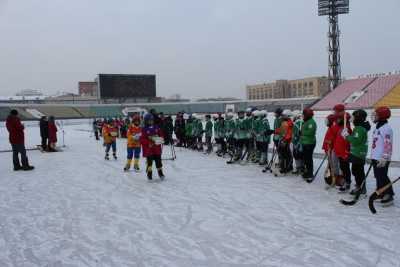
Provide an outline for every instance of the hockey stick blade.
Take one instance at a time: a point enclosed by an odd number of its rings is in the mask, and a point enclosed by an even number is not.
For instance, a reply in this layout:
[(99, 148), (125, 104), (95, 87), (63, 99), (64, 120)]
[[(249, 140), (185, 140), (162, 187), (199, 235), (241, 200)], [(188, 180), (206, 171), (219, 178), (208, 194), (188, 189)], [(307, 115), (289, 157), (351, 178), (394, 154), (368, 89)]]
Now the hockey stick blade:
[(369, 197), (369, 201), (368, 205), (371, 212), (371, 213), (376, 214), (377, 211), (376, 210), (374, 206), (374, 201), (381, 195), (390, 187), (394, 184), (398, 182), (400, 179), (400, 177), (399, 177), (392, 182), (377, 190)]

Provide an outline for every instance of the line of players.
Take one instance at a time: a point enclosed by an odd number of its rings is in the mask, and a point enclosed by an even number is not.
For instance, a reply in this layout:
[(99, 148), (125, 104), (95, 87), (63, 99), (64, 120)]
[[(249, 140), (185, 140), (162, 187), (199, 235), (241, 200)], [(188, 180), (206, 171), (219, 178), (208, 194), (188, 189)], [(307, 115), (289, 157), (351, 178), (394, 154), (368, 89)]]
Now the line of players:
[[(178, 141), (177, 146), (183, 146), (194, 150), (203, 151), (203, 146), (207, 147), (204, 153), (212, 153), (214, 144), (218, 145), (216, 154), (221, 157), (229, 154), (232, 158), (226, 163), (251, 162), (261, 165), (268, 165), (268, 149), (273, 142), (273, 156), (277, 155), (277, 164), (271, 164), (271, 168), (276, 166), (279, 175), (286, 175), (290, 173), (300, 175), (307, 181), (312, 182), (315, 178), (313, 161), (316, 142), (317, 125), (314, 119), (314, 113), (312, 109), (306, 108), (303, 112), (284, 110), (278, 107), (275, 111), (275, 116), (273, 128), (269, 123), (266, 111), (247, 109), (246, 112), (238, 111), (236, 119), (232, 113), (215, 115), (213, 123), (210, 115), (205, 116), (205, 125), (204, 127), (200, 116), (179, 113), (175, 121), (174, 131)], [(325, 173), (325, 181), (329, 187), (335, 187), (341, 192), (349, 192), (353, 195), (366, 195), (365, 181), (366, 177), (365, 168), (369, 147), (371, 151), (371, 165), (376, 181), (376, 186), (378, 190), (391, 183), (388, 175), (388, 171), (392, 156), (393, 142), (393, 133), (388, 121), (392, 113), (388, 107), (378, 107), (373, 113), (371, 119), (375, 125), (372, 142), (369, 146), (368, 136), (371, 126), (368, 120), (366, 111), (361, 109), (355, 111), (350, 115), (343, 104), (338, 104), (334, 108), (332, 113), (326, 119), (327, 128), (322, 147), (325, 152), (328, 163)], [(387, 206), (393, 203), (394, 192), (391, 186), (381, 195), (381, 201), (383, 205)], [(356, 185), (350, 192), (353, 174)]]

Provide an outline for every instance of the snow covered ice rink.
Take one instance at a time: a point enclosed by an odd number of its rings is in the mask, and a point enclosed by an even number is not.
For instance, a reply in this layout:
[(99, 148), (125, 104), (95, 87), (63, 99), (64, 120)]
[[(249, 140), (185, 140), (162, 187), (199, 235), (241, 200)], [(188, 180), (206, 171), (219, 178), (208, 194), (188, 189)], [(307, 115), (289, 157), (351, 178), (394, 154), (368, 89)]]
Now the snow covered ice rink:
[[(368, 209), (366, 198), (353, 207), (344, 207), (338, 200), (345, 196), (324, 189), (321, 172), (314, 184), (307, 184), (299, 177), (288, 177), (278, 178), (262, 173), (258, 166), (227, 165), (225, 161), (213, 155), (209, 156), (177, 148), (177, 161), (164, 161), (166, 181), (149, 183), (144, 172), (144, 160), (141, 160), (142, 173), (126, 173), (122, 171), (125, 161), (125, 140), (118, 140), (118, 160), (104, 161), (104, 154), (101, 142), (89, 137), (89, 124), (65, 126), (67, 147), (64, 152), (47, 154), (36, 151), (28, 151), (30, 162), (36, 167), (33, 172), (12, 172), (11, 153), (0, 153), (0, 266), (239, 266), (400, 266), (400, 207), (400, 186), (395, 186), (397, 197), (394, 206), (384, 209), (377, 205), (378, 215), (372, 215)], [(26, 127), (27, 148), (39, 143), (39, 131), (37, 127)], [(0, 127), (0, 149), (9, 149), (7, 133), (5, 127)], [(374, 187), (374, 179), (370, 176), (368, 183), (369, 194)], [(398, 169), (391, 169), (392, 180), (399, 173)], [(59, 144), (62, 144), (62, 135), (59, 131)]]

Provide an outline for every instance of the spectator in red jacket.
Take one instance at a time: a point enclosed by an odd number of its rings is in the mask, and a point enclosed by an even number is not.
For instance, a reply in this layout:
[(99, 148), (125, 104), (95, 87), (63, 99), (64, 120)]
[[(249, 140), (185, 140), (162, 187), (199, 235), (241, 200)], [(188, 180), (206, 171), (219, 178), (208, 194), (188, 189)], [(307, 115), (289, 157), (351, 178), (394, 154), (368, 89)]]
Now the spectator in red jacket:
[(50, 116), (49, 118), (48, 125), (48, 136), (49, 140), (48, 151), (51, 152), (56, 152), (57, 134), (57, 127), (55, 123), (55, 119), (54, 116)]
[(154, 160), (158, 173), (161, 180), (165, 177), (162, 170), (162, 162), (161, 158), (162, 152), (163, 136), (162, 132), (159, 126), (154, 124), (154, 117), (150, 112), (144, 116), (144, 128), (142, 129), (141, 142), (143, 153), (143, 157), (146, 157), (147, 161), (147, 176), (149, 180), (152, 180), (152, 166)]
[[(13, 153), (13, 163), (15, 171), (22, 170), (28, 171), (34, 169), (34, 167), (29, 165), (27, 155), (26, 157), (26, 152), (24, 140), (24, 126), (21, 121), (18, 115), (18, 110), (11, 110), (10, 114), (7, 118), (6, 123), (6, 127), (9, 133), (9, 141), (12, 147)], [(21, 154), (21, 164), (19, 158), (19, 154)]]

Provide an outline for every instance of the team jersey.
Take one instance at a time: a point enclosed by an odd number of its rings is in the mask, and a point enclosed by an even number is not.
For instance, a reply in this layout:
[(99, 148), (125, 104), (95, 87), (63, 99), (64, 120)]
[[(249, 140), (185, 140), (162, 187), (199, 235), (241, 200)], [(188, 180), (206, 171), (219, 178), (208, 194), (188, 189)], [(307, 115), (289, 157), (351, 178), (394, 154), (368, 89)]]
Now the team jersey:
[(381, 160), (383, 159), (389, 161), (391, 160), (393, 147), (393, 133), (392, 129), (389, 125), (388, 122), (381, 127), (373, 131), (372, 149), (371, 154), (371, 158), (375, 160)]
[(127, 134), (127, 147), (132, 148), (136, 148), (141, 146), (140, 142), (140, 138), (142, 133), (142, 128), (133, 124), (131, 124), (128, 129)]

